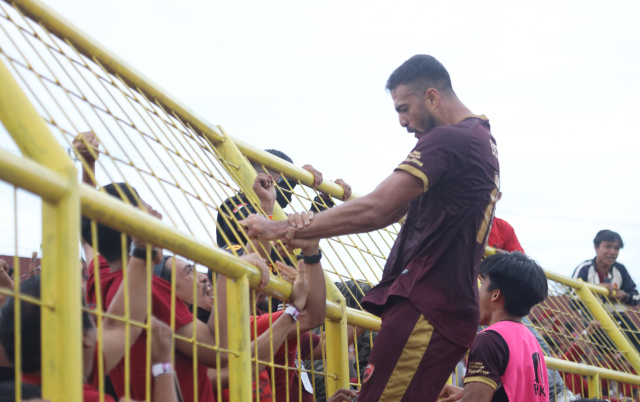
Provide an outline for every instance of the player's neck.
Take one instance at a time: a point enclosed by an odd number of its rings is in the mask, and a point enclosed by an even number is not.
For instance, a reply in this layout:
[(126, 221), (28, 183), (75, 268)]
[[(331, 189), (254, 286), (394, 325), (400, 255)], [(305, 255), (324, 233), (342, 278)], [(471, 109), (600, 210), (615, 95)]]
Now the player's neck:
[(467, 117), (473, 115), (472, 111), (469, 109), (454, 95), (454, 96), (443, 101), (445, 107), (442, 108), (440, 117), (438, 120), (441, 125), (449, 125), (457, 123), (461, 121)]
[(494, 312), (493, 311), (489, 325), (492, 325), (498, 322), (502, 321), (506, 321), (521, 322), (522, 318), (522, 317), (509, 314), (504, 310), (498, 310)]

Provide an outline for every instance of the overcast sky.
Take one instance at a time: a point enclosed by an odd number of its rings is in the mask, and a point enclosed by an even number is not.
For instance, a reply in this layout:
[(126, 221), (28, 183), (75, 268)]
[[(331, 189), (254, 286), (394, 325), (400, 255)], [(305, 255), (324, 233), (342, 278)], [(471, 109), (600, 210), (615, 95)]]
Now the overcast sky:
[(503, 197), (496, 214), (512, 224), (526, 252), (548, 269), (570, 276), (578, 263), (594, 256), (592, 240), (597, 231), (606, 227), (619, 232), (627, 244), (618, 257), (636, 279), (640, 278), (640, 241), (638, 129), (633, 120), (640, 109), (640, 15), (638, 2), (430, 2), (375, 1), (273, 2), (162, 1), (108, 0), (54, 0), (47, 4), (213, 124), (221, 124), (229, 134), (261, 148), (276, 148), (288, 153), (299, 166), (310, 162), (329, 179), (344, 178), (361, 195), (371, 190), (408, 155), (417, 140), (401, 127), (384, 84), (390, 73), (407, 58), (420, 52), (436, 56), (449, 70), (456, 93), (474, 113), (488, 115), (500, 154)]

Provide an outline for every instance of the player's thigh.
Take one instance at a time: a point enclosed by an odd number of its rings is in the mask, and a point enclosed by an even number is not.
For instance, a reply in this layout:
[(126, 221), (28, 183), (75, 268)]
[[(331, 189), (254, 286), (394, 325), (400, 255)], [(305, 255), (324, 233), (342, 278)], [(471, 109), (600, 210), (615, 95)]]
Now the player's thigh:
[(428, 346), (419, 365), (416, 370), (414, 375), (402, 398), (403, 401), (436, 401), (438, 396), (449, 377), (451, 376), (457, 364), (465, 355), (467, 349), (452, 343), (445, 337), (435, 330), (432, 335)]
[(358, 401), (379, 401), (390, 379), (412, 377), (412, 373), (419, 364), (428, 344), (429, 338), (430, 325), (425, 326), (426, 320), (407, 299), (399, 299), (383, 313), (381, 329), (376, 337), (362, 380), (363, 386)]

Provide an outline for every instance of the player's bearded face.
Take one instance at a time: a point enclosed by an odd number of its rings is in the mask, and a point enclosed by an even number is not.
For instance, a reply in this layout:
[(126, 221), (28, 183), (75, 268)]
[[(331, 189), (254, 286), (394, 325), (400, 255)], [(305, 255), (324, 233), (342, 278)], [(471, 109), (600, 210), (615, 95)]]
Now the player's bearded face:
[(421, 133), (425, 133), (429, 131), (437, 126), (436, 121), (432, 114), (429, 111), (424, 104), (421, 103), (421, 123), (419, 129), (416, 133), (420, 132)]
[(416, 91), (416, 88), (402, 84), (400, 84), (390, 92), (394, 101), (394, 106), (399, 116), (399, 121), (401, 126), (406, 128), (408, 132), (413, 133), (418, 138), (428, 131), (437, 126), (436, 120), (427, 107), (426, 102), (426, 93), (422, 94)]
[(415, 133), (416, 137), (419, 137), (423, 134), (436, 127), (436, 123), (435, 119), (424, 104), (423, 102), (418, 103), (416, 112), (412, 119), (411, 118), (409, 124), (407, 127), (407, 131), (411, 133)]

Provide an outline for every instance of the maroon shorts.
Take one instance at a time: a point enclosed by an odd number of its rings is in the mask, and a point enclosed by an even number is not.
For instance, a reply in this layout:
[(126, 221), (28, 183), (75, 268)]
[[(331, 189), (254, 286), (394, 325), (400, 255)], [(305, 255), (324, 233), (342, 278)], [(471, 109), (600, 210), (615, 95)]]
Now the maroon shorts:
[(381, 329), (377, 336), (362, 380), (363, 384), (357, 402), (382, 401), (435, 401), (456, 365), (463, 358), (467, 349), (452, 343), (435, 330), (409, 300), (403, 298), (395, 301), (383, 311)]

